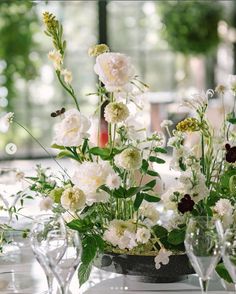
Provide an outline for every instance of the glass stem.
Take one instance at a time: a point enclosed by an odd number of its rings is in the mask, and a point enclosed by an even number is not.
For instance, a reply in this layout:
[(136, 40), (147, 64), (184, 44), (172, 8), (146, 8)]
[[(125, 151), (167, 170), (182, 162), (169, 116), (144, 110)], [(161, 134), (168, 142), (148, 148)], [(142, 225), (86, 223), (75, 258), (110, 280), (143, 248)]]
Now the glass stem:
[(53, 275), (51, 274), (46, 274), (47, 283), (48, 287), (48, 294), (53, 294)]
[(201, 287), (202, 293), (207, 293), (209, 282), (208, 278), (207, 280), (203, 280), (202, 278), (199, 278), (200, 285)]

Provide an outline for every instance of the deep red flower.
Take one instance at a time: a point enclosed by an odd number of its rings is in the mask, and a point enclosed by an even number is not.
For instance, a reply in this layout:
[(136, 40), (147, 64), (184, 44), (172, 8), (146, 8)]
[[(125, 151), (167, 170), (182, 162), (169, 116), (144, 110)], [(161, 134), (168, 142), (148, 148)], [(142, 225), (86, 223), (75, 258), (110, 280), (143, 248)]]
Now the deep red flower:
[(192, 211), (195, 203), (191, 198), (189, 194), (185, 194), (184, 196), (178, 204), (178, 210), (182, 213), (184, 214), (185, 212)]
[(236, 161), (236, 146), (231, 147), (230, 144), (226, 144), (225, 146), (226, 150), (226, 161), (229, 163), (235, 163)]

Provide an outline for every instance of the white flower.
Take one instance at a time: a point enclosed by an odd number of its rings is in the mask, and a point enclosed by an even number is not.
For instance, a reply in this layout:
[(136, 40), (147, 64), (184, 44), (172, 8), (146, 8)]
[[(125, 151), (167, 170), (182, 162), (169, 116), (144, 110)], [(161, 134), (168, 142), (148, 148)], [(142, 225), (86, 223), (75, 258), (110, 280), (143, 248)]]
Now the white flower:
[(40, 201), (39, 206), (41, 211), (44, 210), (46, 211), (51, 209), (53, 204), (53, 200), (49, 197), (46, 197), (44, 198)]
[(142, 164), (142, 159), (140, 151), (138, 149), (131, 147), (124, 150), (119, 154), (115, 156), (115, 164), (119, 167), (121, 167), (128, 170), (136, 170), (140, 168)]
[(63, 64), (62, 56), (59, 50), (53, 50), (49, 52), (48, 57), (53, 63), (54, 66), (56, 70), (60, 70), (61, 68), (62, 62)]
[(5, 114), (1, 117), (0, 118), (0, 132), (5, 133), (7, 132), (9, 128), (11, 123), (13, 122), (14, 114), (13, 112), (10, 112)]
[(230, 201), (231, 200), (225, 199), (221, 198), (223, 199), (218, 200), (215, 205), (214, 208), (214, 210), (219, 216), (223, 216), (228, 214), (231, 215), (233, 210), (233, 209), (232, 205)]
[(113, 246), (117, 246), (121, 249), (131, 249), (136, 246), (137, 246), (137, 244), (135, 240), (136, 236), (135, 231), (135, 225), (131, 220), (127, 221), (120, 220), (114, 219), (109, 224), (108, 229), (104, 232), (103, 239), (108, 242), (112, 244)]
[(161, 128), (165, 128), (173, 125), (173, 121), (169, 120), (163, 120), (161, 124), (160, 123)]
[(73, 78), (72, 73), (72, 72), (66, 69), (63, 69), (61, 72), (61, 73), (64, 77), (64, 81), (68, 84), (71, 84)]
[(63, 208), (74, 211), (78, 209), (80, 209), (84, 207), (86, 202), (86, 198), (84, 192), (76, 187), (69, 187), (71, 188), (67, 188), (62, 194), (61, 199), (61, 204)]
[(147, 130), (143, 122), (142, 124), (138, 119), (137, 116), (135, 117), (129, 117), (125, 122), (125, 126), (127, 130), (127, 134), (129, 139), (136, 141), (142, 141), (146, 139), (147, 135)]
[(108, 188), (113, 189), (118, 189), (120, 186), (121, 182), (120, 178), (117, 174), (113, 173), (112, 173), (110, 174), (109, 174), (106, 180), (106, 186), (108, 186)]
[(161, 264), (165, 265), (169, 263), (169, 256), (172, 255), (172, 252), (167, 250), (163, 248), (161, 248), (157, 256), (155, 257), (154, 262), (155, 260), (155, 265), (156, 269), (160, 269), (161, 265)]
[(118, 123), (123, 121), (126, 120), (129, 115), (129, 110), (127, 106), (124, 103), (120, 102), (111, 102), (105, 107), (104, 116), (106, 121), (110, 123)]
[(90, 126), (90, 121), (84, 116), (76, 109), (70, 109), (64, 113), (64, 117), (63, 120), (55, 125), (55, 136), (53, 142), (54, 143), (61, 146), (71, 147), (74, 146), (78, 146), (82, 144), (84, 138), (88, 137), (88, 135), (87, 131), (89, 130)]
[(84, 162), (77, 167), (74, 174), (72, 178), (72, 182), (86, 194), (87, 201), (88, 201), (90, 205), (92, 202), (103, 202), (107, 200), (107, 198), (108, 194), (104, 192), (97, 192), (97, 189), (102, 185), (106, 184), (107, 179), (109, 175), (113, 173), (113, 171), (109, 163), (105, 162), (98, 163), (96, 162)]
[(20, 171), (16, 171), (16, 181), (22, 181), (23, 180), (25, 176), (24, 172)]
[(229, 75), (228, 80), (229, 87), (235, 95), (236, 92), (236, 75)]
[(143, 228), (138, 228), (136, 235), (137, 242), (144, 244), (148, 242), (151, 236), (150, 230), (146, 228), (142, 227)]
[(96, 63), (94, 67), (95, 73), (99, 75), (99, 79), (103, 82), (107, 90), (112, 92), (119, 90), (125, 90), (129, 84), (129, 83), (134, 76), (134, 68), (130, 61), (130, 58), (123, 54), (117, 53), (103, 53), (96, 58)]
[(140, 207), (139, 210), (140, 215), (144, 218), (143, 222), (147, 225), (148, 225), (152, 226), (156, 224), (160, 217), (159, 213), (153, 204), (146, 202), (148, 201), (143, 201), (143, 202)]

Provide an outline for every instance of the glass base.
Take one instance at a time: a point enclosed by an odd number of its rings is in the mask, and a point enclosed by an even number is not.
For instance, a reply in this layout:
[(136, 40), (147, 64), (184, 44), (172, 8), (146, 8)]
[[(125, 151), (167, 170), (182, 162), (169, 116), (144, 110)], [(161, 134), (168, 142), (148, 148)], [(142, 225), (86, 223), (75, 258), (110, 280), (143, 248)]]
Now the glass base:
[(31, 287), (32, 285), (32, 280), (27, 275), (23, 274), (17, 273), (14, 271), (11, 271), (7, 272), (0, 272), (0, 293), (24, 293), (24, 290)]

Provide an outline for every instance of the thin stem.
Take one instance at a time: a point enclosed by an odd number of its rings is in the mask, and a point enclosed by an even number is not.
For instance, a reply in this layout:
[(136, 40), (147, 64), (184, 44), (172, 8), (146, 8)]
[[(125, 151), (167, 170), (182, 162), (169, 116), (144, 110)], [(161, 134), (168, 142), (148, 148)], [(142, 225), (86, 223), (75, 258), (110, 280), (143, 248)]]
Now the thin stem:
[(68, 177), (69, 179), (70, 177), (66, 171), (60, 164), (46, 149), (40, 142), (37, 138), (32, 135), (25, 127), (15, 120), (13, 120), (16, 124), (25, 130), (33, 139), (49, 156), (52, 160), (53, 159), (56, 163), (63, 171)]
[(202, 293), (207, 293), (209, 282), (209, 280), (208, 279), (204, 280), (203, 279), (199, 277), (200, 286), (201, 286)]
[(201, 142), (202, 156), (202, 169), (204, 175), (205, 173), (205, 160), (204, 145), (204, 136), (202, 133), (201, 138)]
[(56, 73), (59, 81), (62, 86), (72, 97), (75, 103), (78, 110), (79, 112), (80, 110), (80, 108), (76, 97), (72, 88), (70, 89), (68, 88), (62, 80), (61, 77), (59, 69), (58, 71), (57, 69)]

